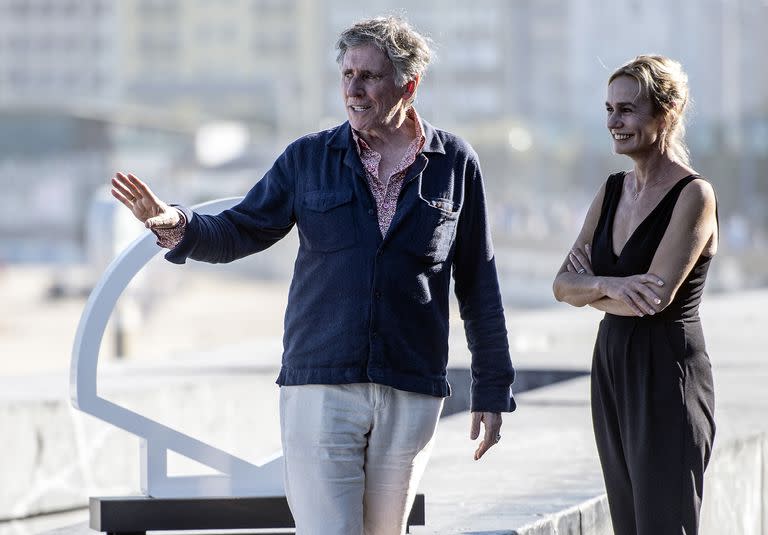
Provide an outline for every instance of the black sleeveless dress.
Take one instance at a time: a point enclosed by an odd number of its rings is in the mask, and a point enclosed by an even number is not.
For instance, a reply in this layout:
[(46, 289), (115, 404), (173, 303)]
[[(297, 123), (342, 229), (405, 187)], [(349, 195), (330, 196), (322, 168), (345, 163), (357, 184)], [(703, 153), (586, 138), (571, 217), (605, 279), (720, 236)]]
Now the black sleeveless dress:
[[(591, 383), (593, 424), (607, 491), (614, 531), (618, 535), (696, 534), (703, 487), (703, 474), (709, 460), (715, 431), (713, 381), (698, 310), (711, 257), (701, 255), (683, 282), (672, 303), (660, 313), (643, 317), (628, 317), (606, 314), (599, 327), (593, 358)], [(625, 173), (610, 175), (606, 185), (601, 215), (593, 237), (591, 259), (595, 275), (620, 277), (647, 273), (657, 248), (666, 230), (681, 190), (698, 176), (692, 175), (677, 182), (631, 236), (618, 256), (613, 251), (613, 222), (622, 191)]]

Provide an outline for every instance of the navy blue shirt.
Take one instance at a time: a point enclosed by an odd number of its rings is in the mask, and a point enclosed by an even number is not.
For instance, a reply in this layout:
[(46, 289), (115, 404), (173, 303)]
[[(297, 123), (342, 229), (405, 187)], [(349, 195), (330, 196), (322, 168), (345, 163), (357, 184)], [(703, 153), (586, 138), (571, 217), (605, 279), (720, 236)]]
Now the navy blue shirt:
[(408, 391), (443, 397), (451, 393), (445, 374), (448, 359), (449, 291), (451, 273), (472, 357), (472, 411), (502, 412), (515, 410), (510, 388), (514, 378), (488, 220), (484, 188), (476, 152), (464, 140), (422, 122), (425, 139), (423, 150), (406, 172), (395, 215), (385, 236), (379, 230), (376, 208), (348, 123), (301, 138), (289, 145), (266, 174), (236, 206), (215, 216), (200, 215), (180, 206), (188, 221), (183, 240), (165, 255), (170, 262), (184, 263), (187, 258), (214, 263), (229, 262), (268, 248), (297, 226), (300, 243), (285, 316), (284, 350), (278, 384), (289, 385), (373, 382)]

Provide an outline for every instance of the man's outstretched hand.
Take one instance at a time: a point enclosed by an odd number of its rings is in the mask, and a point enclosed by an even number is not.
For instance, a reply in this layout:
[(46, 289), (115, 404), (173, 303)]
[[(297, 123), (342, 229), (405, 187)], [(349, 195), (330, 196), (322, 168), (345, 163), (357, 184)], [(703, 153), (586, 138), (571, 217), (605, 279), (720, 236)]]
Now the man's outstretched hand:
[(170, 228), (175, 226), (180, 222), (181, 217), (178, 211), (155, 196), (150, 188), (133, 174), (125, 174), (117, 172), (111, 181), (111, 194), (131, 211), (135, 217), (143, 223), (148, 229), (159, 228)]

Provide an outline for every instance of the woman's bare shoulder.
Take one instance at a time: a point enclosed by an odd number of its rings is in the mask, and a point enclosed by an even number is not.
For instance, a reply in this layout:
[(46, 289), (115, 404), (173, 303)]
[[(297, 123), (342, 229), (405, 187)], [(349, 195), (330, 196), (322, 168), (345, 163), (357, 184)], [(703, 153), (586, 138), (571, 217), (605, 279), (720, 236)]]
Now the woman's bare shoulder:
[(704, 210), (715, 207), (716, 199), (715, 192), (711, 183), (707, 178), (697, 175), (697, 177), (684, 187), (680, 195), (678, 203), (681, 203), (688, 208), (692, 208), (699, 207)]

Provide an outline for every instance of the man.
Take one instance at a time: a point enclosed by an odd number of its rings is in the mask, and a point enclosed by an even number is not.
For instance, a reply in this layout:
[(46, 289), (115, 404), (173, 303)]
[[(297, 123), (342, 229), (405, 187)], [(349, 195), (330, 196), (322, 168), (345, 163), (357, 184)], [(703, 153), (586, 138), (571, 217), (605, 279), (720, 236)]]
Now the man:
[(308, 135), (292, 143), (239, 205), (216, 216), (201, 215), (163, 203), (136, 176), (116, 174), (111, 193), (158, 235), (160, 244), (171, 248), (165, 258), (183, 264), (187, 258), (210, 262), (228, 262), (268, 248), (297, 225), (300, 241), (285, 319), (284, 350), (279, 378), (286, 492), (299, 534), (401, 534), (431, 449), (443, 398), (451, 393), (447, 381), (449, 284), (451, 271), (472, 357), (472, 440), (478, 437), (482, 423), (486, 429), (474, 456), (477, 460), (500, 439), (501, 413), (515, 409), (510, 390), (513, 374), (488, 222), (483, 184), (476, 153), (466, 142), (421, 120), (412, 105), (431, 54), (426, 40), (401, 19), (390, 17), (362, 21), (343, 31), (337, 43), (342, 95), (349, 121), (329, 130)]

